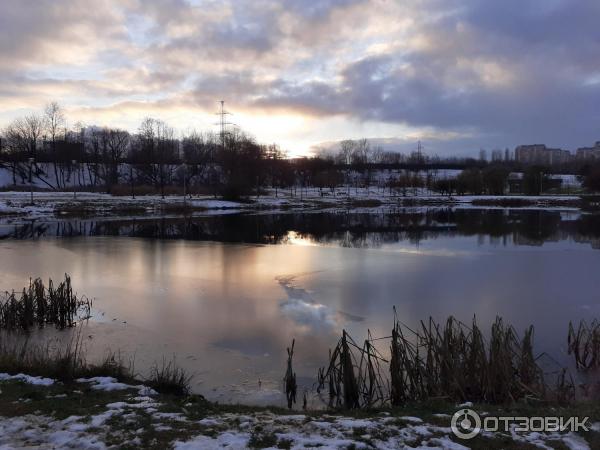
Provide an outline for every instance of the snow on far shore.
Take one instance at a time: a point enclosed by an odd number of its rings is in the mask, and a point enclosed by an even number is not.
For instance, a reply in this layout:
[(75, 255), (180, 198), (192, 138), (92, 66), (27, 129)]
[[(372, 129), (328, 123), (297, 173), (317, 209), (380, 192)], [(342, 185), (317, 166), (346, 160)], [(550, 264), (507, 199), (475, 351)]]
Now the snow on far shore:
[[(276, 196), (274, 190), (267, 190), (266, 195), (249, 198), (250, 202), (239, 202), (216, 199), (211, 196), (196, 196), (186, 199), (186, 205), (195, 209), (194, 214), (203, 215), (228, 214), (246, 211), (251, 211), (263, 213), (277, 211), (283, 208), (290, 210), (301, 210), (326, 211), (340, 209), (374, 213), (391, 208), (408, 207), (402, 202), (416, 202), (411, 208), (420, 207), (486, 208), (506, 208), (502, 205), (480, 206), (472, 203), (520, 200), (529, 201), (529, 205), (506, 206), (511, 209), (557, 209), (576, 210), (578, 196), (525, 196), (519, 195), (497, 196), (444, 196), (421, 189), (409, 196), (389, 195), (388, 191), (375, 188), (362, 188), (349, 191), (339, 189), (334, 193), (313, 188), (298, 190), (293, 197), (286, 191), (280, 191)], [(184, 201), (182, 196), (168, 196), (162, 199), (160, 195), (138, 196), (134, 198), (99, 193), (79, 192), (75, 199), (72, 192), (35, 192), (32, 205), (29, 192), (10, 192), (0, 192), (0, 215), (26, 220), (34, 219), (59, 218), (64, 211), (77, 215), (79, 211), (87, 216), (126, 218), (130, 215), (137, 216), (146, 214), (150, 217), (169, 215), (169, 206), (183, 206)]]

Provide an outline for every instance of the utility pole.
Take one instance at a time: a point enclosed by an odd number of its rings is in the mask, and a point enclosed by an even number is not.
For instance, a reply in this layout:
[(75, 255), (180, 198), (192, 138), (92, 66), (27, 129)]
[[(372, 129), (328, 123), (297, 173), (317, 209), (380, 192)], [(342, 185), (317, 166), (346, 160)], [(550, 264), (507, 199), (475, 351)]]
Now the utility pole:
[(133, 162), (130, 161), (129, 166), (129, 173), (131, 189), (131, 195), (132, 199), (135, 199), (135, 191), (133, 173)]
[(32, 176), (33, 166), (35, 163), (35, 158), (31, 157), (29, 159), (28, 157), (29, 167), (29, 172), (30, 192), (30, 203), (32, 207), (34, 205), (33, 188), (33, 181)]
[(77, 197), (77, 182), (78, 180), (74, 177), (78, 176), (77, 177), (79, 176), (78, 163), (76, 160), (72, 160), (73, 172), (73, 195), (74, 201)]
[(187, 165), (185, 162), (182, 164), (183, 172), (183, 202), (185, 208), (187, 205), (186, 194), (187, 196)]

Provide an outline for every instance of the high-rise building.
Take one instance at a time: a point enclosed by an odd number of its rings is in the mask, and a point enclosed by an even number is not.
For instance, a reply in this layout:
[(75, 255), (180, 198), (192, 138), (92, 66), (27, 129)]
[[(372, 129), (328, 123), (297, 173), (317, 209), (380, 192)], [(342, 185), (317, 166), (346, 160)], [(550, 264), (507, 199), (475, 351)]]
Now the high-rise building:
[(543, 144), (536, 144), (532, 145), (520, 145), (515, 148), (515, 160), (520, 163), (527, 164), (554, 165), (563, 164), (571, 161), (572, 156), (570, 152), (567, 150), (548, 148)]
[(600, 160), (600, 141), (597, 141), (593, 147), (586, 147), (578, 148), (576, 154), (576, 158), (579, 160)]

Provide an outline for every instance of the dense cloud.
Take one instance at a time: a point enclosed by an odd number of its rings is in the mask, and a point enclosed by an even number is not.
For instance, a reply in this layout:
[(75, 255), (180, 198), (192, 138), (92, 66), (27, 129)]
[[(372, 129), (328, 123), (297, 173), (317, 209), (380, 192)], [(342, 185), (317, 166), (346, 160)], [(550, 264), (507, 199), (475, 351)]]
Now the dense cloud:
[[(485, 0), (331, 0), (319, 2), (304, 0), (162, 0), (44, 1), (1, 2), (0, 10), (0, 121), (5, 121), (30, 108), (38, 108), (50, 99), (58, 99), (76, 114), (99, 123), (127, 120), (130, 127), (148, 113), (188, 124), (195, 115), (210, 114), (221, 97), (244, 119), (252, 120), (258, 137), (268, 140), (282, 137), (269, 132), (272, 115), (301, 116), (303, 126), (316, 125), (306, 145), (353, 136), (358, 124), (366, 137), (383, 138), (390, 143), (422, 138), (437, 152), (475, 153), (479, 147), (506, 147), (528, 142), (540, 142), (572, 148), (600, 139), (600, 34), (600, 3), (594, 0), (507, 0), (495, 3)], [(289, 142), (298, 136), (299, 129), (289, 129)]]

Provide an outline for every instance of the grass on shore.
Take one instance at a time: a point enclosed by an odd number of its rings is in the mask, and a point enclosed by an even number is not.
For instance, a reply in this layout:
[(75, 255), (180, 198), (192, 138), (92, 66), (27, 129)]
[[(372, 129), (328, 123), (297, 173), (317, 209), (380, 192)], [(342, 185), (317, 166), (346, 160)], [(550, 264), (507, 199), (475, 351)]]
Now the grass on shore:
[[(327, 394), (330, 407), (343, 407), (347, 409), (365, 409), (384, 405), (401, 406), (409, 402), (422, 401), (433, 398), (444, 398), (457, 403), (469, 401), (490, 404), (505, 404), (522, 400), (538, 402), (554, 401), (565, 404), (576, 401), (576, 387), (566, 368), (556, 376), (547, 376), (540, 365), (539, 356), (534, 355), (534, 327), (527, 327), (521, 338), (513, 327), (498, 317), (492, 325), (488, 340), (484, 339), (484, 333), (474, 318), (471, 324), (467, 325), (450, 316), (444, 323), (438, 323), (431, 318), (412, 329), (399, 321), (394, 308), (394, 326), (390, 337), (374, 338), (369, 334), (363, 345), (357, 344), (344, 329), (341, 339), (330, 353), (328, 365), (319, 369), (317, 393)], [(570, 325), (569, 349), (586, 361), (586, 367), (596, 367), (600, 350), (600, 326), (594, 323), (591, 331), (583, 327), (577, 335)], [(376, 341), (391, 340), (389, 361), (375, 348)]]
[[(242, 431), (242, 423), (247, 416), (261, 417), (272, 413), (281, 416), (298, 413), (289, 410), (238, 405), (223, 405), (207, 401), (203, 396), (190, 394), (189, 385), (190, 377), (172, 361), (156, 365), (148, 379), (142, 380), (134, 376), (133, 367), (126, 367), (118, 354), (110, 354), (97, 365), (87, 364), (84, 358), (80, 338), (77, 334), (65, 348), (34, 345), (12, 334), (0, 334), (0, 373), (36, 375), (53, 378), (60, 381), (49, 386), (34, 385), (14, 380), (0, 382), (0, 417), (22, 417), (31, 414), (61, 420), (78, 415), (83, 422), (93, 423), (92, 418), (101, 416), (114, 408), (114, 404), (133, 404), (140, 398), (136, 385), (142, 383), (160, 392), (151, 399), (157, 411), (125, 405), (126, 421), (123, 414), (109, 417), (103, 428), (88, 430), (99, 434), (107, 445), (114, 445), (118, 448), (167, 448), (176, 440), (186, 440), (199, 435), (212, 437), (228, 431)], [(321, 411), (304, 411), (305, 419), (297, 425), (299, 430), (307, 421), (332, 422), (337, 418), (366, 419), (386, 417), (390, 424), (401, 428), (410, 425), (405, 416), (417, 417), (433, 427), (449, 427), (451, 415), (457, 410), (456, 401), (439, 397), (407, 402), (398, 406), (381, 406), (362, 409), (332, 409)], [(590, 423), (600, 421), (600, 405), (596, 402), (582, 402), (565, 405), (552, 401), (543, 401), (524, 398), (520, 401), (495, 405), (487, 404), (476, 404), (471, 408), (491, 415), (514, 416), (564, 416), (590, 417)], [(253, 448), (289, 448), (290, 442), (278, 436), (278, 424), (265, 426), (270, 416), (253, 428), (247, 445)], [(473, 449), (534, 449), (533, 445), (519, 441), (501, 433), (479, 436), (469, 441), (468, 446)], [(77, 378), (90, 378), (96, 376), (110, 376), (130, 385), (130, 389), (109, 392), (95, 389), (89, 384), (77, 382)], [(350, 431), (357, 444), (370, 445), (373, 439), (387, 438), (365, 429), (357, 428)], [(592, 448), (600, 448), (600, 433), (592, 431), (581, 434)], [(214, 416), (224, 418), (222, 425), (208, 427), (199, 421)], [(544, 441), (558, 449), (567, 449), (563, 441)], [(133, 440), (137, 443), (133, 445), (122, 443)], [(466, 442), (451, 438), (460, 445)]]
[(71, 382), (75, 379), (99, 376), (110, 376), (124, 382), (133, 382), (132, 367), (126, 367), (118, 354), (110, 353), (98, 364), (87, 364), (83, 354), (81, 337), (78, 333), (64, 346), (56, 345), (50, 341), (43, 344), (32, 344), (26, 336), (17, 336), (5, 332), (0, 335), (0, 372), (12, 375), (22, 373), (34, 376), (48, 377), (63, 382)]
[(133, 360), (126, 364), (119, 353), (109, 352), (99, 363), (93, 364), (87, 361), (84, 354), (81, 334), (78, 330), (65, 345), (53, 345), (52, 341), (44, 344), (32, 344), (26, 335), (17, 335), (5, 332), (0, 333), (0, 373), (7, 373), (11, 375), (22, 373), (34, 376), (48, 377), (64, 383), (71, 383), (80, 378), (105, 377), (112, 377), (123, 383), (132, 384), (144, 384), (159, 392), (179, 396), (184, 396), (190, 394), (190, 382), (193, 377), (183, 369), (177, 366), (175, 361), (169, 361), (163, 360), (161, 364), (155, 364), (150, 372), (149, 376), (144, 378), (135, 373)]
[[(156, 449), (169, 448), (174, 440), (186, 440), (198, 435), (213, 437), (227, 431), (235, 431), (249, 415), (257, 417), (273, 414), (284, 417), (295, 412), (277, 408), (253, 407), (238, 405), (222, 405), (210, 402), (197, 395), (178, 396), (167, 394), (160, 394), (152, 398), (157, 410), (154, 414), (142, 408), (127, 409), (127, 421), (120, 415), (109, 418), (104, 427), (88, 430), (102, 435), (106, 446), (114, 445), (118, 448), (141, 448)], [(86, 383), (56, 383), (50, 386), (38, 386), (16, 381), (0, 381), (0, 418), (22, 417), (31, 414), (50, 417), (56, 420), (63, 420), (76, 415), (90, 423), (93, 417), (101, 415), (118, 403), (131, 403), (138, 394), (136, 390), (103, 391), (94, 389)], [(306, 411), (304, 420), (298, 423), (298, 431), (306, 422), (317, 421), (321, 423), (332, 422), (341, 417), (352, 419), (369, 419), (386, 417), (387, 423), (401, 428), (411, 424), (405, 417), (420, 417), (428, 426), (449, 427), (451, 415), (457, 410), (457, 405), (441, 400), (431, 400), (401, 407), (354, 411), (336, 411), (334, 416), (331, 411)], [(586, 403), (568, 407), (550, 404), (540, 405), (517, 403), (509, 406), (473, 405), (474, 410), (492, 415), (528, 417), (539, 415), (590, 417), (590, 424), (600, 420), (600, 406), (596, 403)], [(517, 441), (501, 433), (479, 436), (467, 442), (452, 438), (455, 442), (477, 450), (490, 449), (524, 450), (538, 448), (531, 444)], [(252, 428), (248, 446), (252, 448), (289, 448), (290, 442), (278, 436), (277, 418), (271, 427), (259, 424)], [(354, 428), (352, 437), (359, 444), (369, 445), (372, 439), (380, 438), (375, 432), (370, 435), (367, 429)], [(600, 432), (591, 431), (580, 434), (592, 448), (600, 448)], [(207, 426), (200, 421), (209, 417), (227, 417), (223, 425)], [(568, 449), (562, 440), (544, 442), (557, 449)], [(136, 445), (122, 443), (139, 438)], [(163, 416), (158, 427), (156, 413)]]

